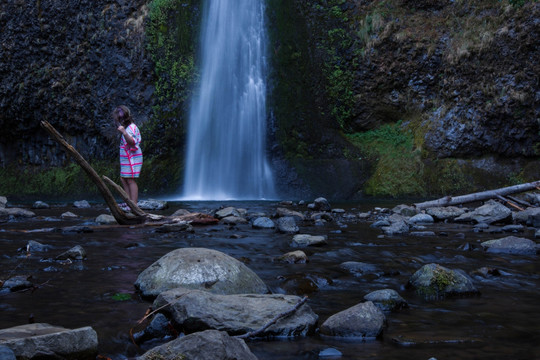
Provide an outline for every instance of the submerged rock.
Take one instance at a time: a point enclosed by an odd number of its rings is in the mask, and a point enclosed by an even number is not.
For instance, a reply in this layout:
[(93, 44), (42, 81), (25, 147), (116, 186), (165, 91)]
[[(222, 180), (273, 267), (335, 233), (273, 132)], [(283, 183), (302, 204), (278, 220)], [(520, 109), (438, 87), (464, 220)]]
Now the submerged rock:
[(386, 320), (385, 316), (381, 310), (370, 301), (367, 302), (358, 304), (350, 308), (333, 315), (326, 320), (320, 327), (320, 334), (331, 336), (346, 337), (375, 338), (381, 334)]
[(137, 360), (177, 360), (184, 359), (201, 360), (205, 359), (220, 360), (229, 360), (233, 359), (244, 360), (257, 360), (257, 358), (250, 350), (244, 340), (229, 336), (226, 332), (211, 330), (206, 330), (178, 338), (160, 346), (153, 348), (137, 358)]
[(418, 294), (428, 298), (441, 298), (455, 296), (478, 295), (479, 292), (474, 285), (472, 279), (461, 270), (452, 270), (437, 264), (434, 263), (425, 265), (413, 274), (409, 280), (407, 287), (415, 289)]
[(303, 251), (299, 250), (296, 251), (290, 252), (289, 252), (276, 258), (275, 260), (276, 262), (291, 263), (306, 263), (309, 261), (307, 256)]
[[(243, 334), (260, 329), (277, 315), (291, 310), (301, 300), (299, 296), (275, 294), (252, 294), (222, 295), (214, 294), (204, 291), (178, 288), (159, 294), (153, 305), (156, 309), (168, 303), (172, 304), (165, 310), (179, 327), (188, 333), (209, 329), (225, 331), (232, 335)], [(313, 331), (317, 323), (318, 317), (307, 304), (303, 304), (289, 316), (280, 319), (258, 336), (264, 337), (271, 336), (283, 337), (304, 336)]]
[(97, 333), (90, 327), (84, 327), (76, 329), (68, 329), (43, 323), (34, 323), (0, 330), (0, 344), (9, 347), (18, 359), (47, 358), (56, 359), (78, 359), (82, 360), (89, 359), (96, 359), (98, 342)]
[(54, 259), (58, 260), (82, 260), (86, 258), (86, 252), (82, 246), (78, 245), (74, 247), (59, 255)]
[(33, 209), (48, 209), (51, 207), (48, 204), (42, 201), (36, 201), (32, 206)]
[(384, 289), (380, 290), (377, 290), (368, 294), (364, 296), (364, 300), (371, 301), (379, 308), (384, 311), (397, 311), (404, 308), (408, 308), (408, 304), (395, 290), (391, 289)]
[(327, 243), (327, 236), (320, 235), (298, 234), (293, 237), (292, 244), (292, 246), (296, 247), (319, 246), (326, 245)]
[(134, 284), (141, 292), (143, 296), (154, 297), (164, 291), (179, 287), (204, 290), (219, 294), (256, 293), (259, 294), (268, 292), (267, 285), (251, 270), (241, 262), (221, 252), (203, 248), (181, 248), (168, 253), (159, 259), (141, 273)]

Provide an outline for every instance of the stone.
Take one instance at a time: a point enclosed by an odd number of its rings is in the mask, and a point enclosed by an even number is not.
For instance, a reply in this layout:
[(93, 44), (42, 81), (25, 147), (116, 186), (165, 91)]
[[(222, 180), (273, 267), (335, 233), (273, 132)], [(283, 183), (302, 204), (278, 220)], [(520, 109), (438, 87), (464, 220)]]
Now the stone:
[(520, 224), (525, 224), (529, 223), (529, 220), (531, 216), (540, 215), (540, 208), (536, 207), (531, 207), (522, 211), (512, 212), (513, 221)]
[(78, 245), (76, 245), (76, 246), (59, 255), (54, 259), (59, 260), (82, 260), (86, 258), (86, 252), (82, 246)]
[(33, 209), (48, 209), (51, 207), (48, 204), (42, 201), (36, 201), (32, 206)]
[(331, 207), (327, 199), (323, 197), (318, 197), (320, 198), (316, 198), (313, 203), (314, 205), (313, 209), (315, 210), (324, 211), (330, 211), (331, 209)]
[(364, 299), (372, 302), (383, 311), (397, 311), (401, 309), (408, 308), (408, 304), (395, 290), (391, 289), (383, 289), (374, 291), (364, 296)]
[(466, 212), (466, 209), (458, 207), (452, 206), (445, 207), (434, 207), (426, 209), (426, 213), (432, 216), (435, 220), (440, 221), (449, 220), (453, 219), (462, 215)]
[(434, 222), (434, 218), (430, 215), (428, 214), (424, 214), (420, 213), (413, 216), (409, 219), (409, 222), (413, 224), (430, 224)]
[(66, 212), (62, 213), (60, 217), (63, 219), (71, 219), (78, 218), (78, 215), (77, 215), (73, 213), (68, 211), (69, 212)]
[(11, 349), (6, 346), (2, 345), (0, 345), (0, 359), (3, 360), (16, 360), (16, 358), (15, 354)]
[(154, 297), (165, 291), (179, 287), (203, 290), (219, 294), (256, 293), (260, 294), (268, 292), (268, 288), (256, 274), (241, 262), (219, 251), (202, 248), (182, 248), (171, 251), (156, 261), (140, 274), (135, 283), (135, 287), (140, 290), (143, 296)]
[(301, 250), (297, 250), (295, 251), (286, 253), (286, 254), (280, 256), (275, 259), (276, 262), (289, 263), (305, 263), (309, 262), (307, 255), (302, 251)]
[(35, 217), (35, 213), (31, 211), (25, 209), (19, 208), (1, 208), (0, 206), (0, 217), (13, 217), (17, 218), (21, 217), (28, 218)]
[(495, 223), (504, 222), (508, 221), (512, 219), (512, 211), (505, 206), (493, 200), (489, 200), (485, 204), (470, 212), (462, 214), (462, 215), (454, 219), (457, 222), (470, 222), (491, 224)]
[(239, 217), (240, 217), (240, 213), (233, 207), (227, 207), (216, 211), (215, 216), (216, 218), (220, 219), (225, 218), (230, 216)]
[(402, 204), (395, 206), (392, 210), (393, 213), (396, 213), (402, 215), (402, 216), (411, 217), (419, 213), (418, 209), (416, 209), (416, 207), (403, 204)]
[[(239, 294), (227, 295), (213, 294), (206, 291), (177, 288), (161, 293), (154, 302), (153, 307), (159, 308), (166, 304), (172, 304), (164, 310), (178, 327), (189, 333), (209, 329), (225, 331), (232, 335), (243, 334), (260, 329), (267, 323), (279, 314), (289, 311), (297, 305), (301, 298), (293, 295), (273, 294)], [(290, 315), (282, 318), (262, 332), (259, 336), (264, 337), (289, 337), (304, 336), (314, 331), (317, 323), (318, 317), (307, 304), (303, 304)]]
[(232, 225), (243, 224), (247, 224), (248, 222), (246, 219), (240, 216), (229, 216), (222, 218), (220, 221), (221, 224)]
[(6, 346), (10, 348), (18, 359), (44, 358), (77, 359), (83, 360), (88, 359), (96, 359), (98, 342), (97, 333), (90, 327), (84, 327), (76, 329), (68, 329), (43, 323), (34, 323), (0, 330), (0, 345)]
[(281, 218), (282, 217), (292, 217), (297, 221), (304, 221), (305, 217), (302, 213), (285, 208), (277, 208), (275, 217)]
[(401, 215), (393, 214), (386, 219), (390, 222), (390, 226), (385, 226), (381, 227), (381, 228), (385, 235), (396, 235), (405, 234), (409, 232), (409, 226), (405, 220)]
[(257, 358), (251, 351), (244, 340), (230, 336), (225, 332), (213, 330), (206, 330), (181, 337), (162, 345), (153, 348), (135, 359), (140, 360), (178, 360), (182, 359), (197, 360), (204, 360), (208, 359), (217, 360), (230, 360), (234, 359), (243, 360), (257, 360)]
[(489, 253), (503, 253), (510, 254), (533, 255), (537, 253), (537, 244), (533, 241), (525, 238), (521, 238), (513, 236), (509, 236), (499, 239), (492, 240), (486, 241), (481, 243), (481, 246)]
[(137, 203), (138, 207), (143, 210), (163, 210), (169, 207), (167, 201), (151, 199), (147, 199), (149, 200), (142, 200)]
[(347, 261), (349, 262), (344, 262), (339, 265), (339, 267), (347, 271), (356, 276), (359, 276), (370, 273), (376, 273), (378, 270), (376, 266), (374, 265), (361, 262), (351, 261)]
[(33, 287), (33, 283), (30, 281), (31, 277), (32, 276), (21, 275), (17, 275), (11, 277), (4, 281), (1, 287), (0, 288), (3, 289), (8, 289), (12, 292), (15, 292), (21, 290), (27, 289)]
[(7, 202), (8, 202), (6, 197), (4, 196), (0, 196), (0, 208), (6, 208)]
[(472, 279), (461, 270), (452, 270), (438, 264), (432, 263), (423, 266), (411, 276), (407, 284), (407, 288), (413, 288), (418, 294), (423, 296), (427, 299), (436, 299), (457, 296), (479, 295), (479, 292), (474, 285)]
[(133, 334), (133, 337), (137, 343), (141, 343), (149, 340), (160, 339), (164, 338), (167, 336), (171, 335), (171, 331), (169, 329), (169, 321), (163, 313), (157, 313), (152, 319), (150, 323), (141, 331)]
[(80, 200), (82, 201), (75, 201), (73, 205), (77, 208), (89, 208), (91, 207), (88, 201), (84, 200)]
[(294, 217), (282, 217), (277, 219), (276, 224), (278, 231), (282, 233), (287, 233), (292, 234), (297, 233), (299, 232), (299, 228), (296, 223)]
[(190, 214), (190, 211), (189, 211), (185, 209), (178, 209), (170, 216), (173, 217), (174, 217), (186, 215)]
[(33, 252), (45, 252), (49, 250), (49, 249), (53, 247), (49, 245), (45, 245), (33, 240), (29, 240), (27, 244), (24, 248), (19, 249), (19, 251), (23, 251), (32, 253)]
[(292, 242), (292, 246), (296, 247), (319, 246), (326, 245), (327, 243), (327, 236), (320, 235), (298, 234), (293, 236)]
[(105, 214), (100, 214), (95, 220), (96, 223), (106, 225), (117, 224), (117, 222), (115, 218), (111, 215)]
[(367, 338), (375, 338), (381, 334), (386, 320), (384, 313), (370, 301), (361, 303), (331, 316), (320, 326), (320, 333), (324, 335), (342, 337)]
[(175, 222), (161, 225), (155, 229), (156, 232), (161, 233), (183, 232), (185, 231), (189, 232), (193, 231), (193, 228), (190, 222), (184, 221), (177, 221)]
[(266, 217), (257, 217), (253, 222), (252, 227), (258, 229), (274, 229), (276, 225), (275, 224), (270, 218)]

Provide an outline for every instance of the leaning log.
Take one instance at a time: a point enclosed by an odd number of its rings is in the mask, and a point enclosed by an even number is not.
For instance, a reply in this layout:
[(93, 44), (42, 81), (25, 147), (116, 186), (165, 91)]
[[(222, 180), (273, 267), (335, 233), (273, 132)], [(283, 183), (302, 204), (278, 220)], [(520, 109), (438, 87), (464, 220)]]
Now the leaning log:
[(420, 203), (415, 203), (414, 206), (418, 209), (423, 209), (433, 207), (439, 207), (460, 205), (466, 203), (488, 200), (502, 196), (534, 190), (540, 187), (540, 179), (534, 182), (516, 185), (508, 187), (480, 192), (464, 195), (453, 197), (447, 196), (437, 200), (433, 200)]
[(142, 223), (146, 221), (146, 217), (142, 215), (134, 215), (127, 213), (120, 209), (111, 192), (105, 183), (96, 172), (89, 164), (78, 152), (74, 147), (70, 145), (56, 129), (47, 121), (41, 121), (41, 125), (55, 141), (59, 143), (67, 152), (87, 174), (94, 183), (95, 183), (117, 222), (122, 225), (130, 225)]

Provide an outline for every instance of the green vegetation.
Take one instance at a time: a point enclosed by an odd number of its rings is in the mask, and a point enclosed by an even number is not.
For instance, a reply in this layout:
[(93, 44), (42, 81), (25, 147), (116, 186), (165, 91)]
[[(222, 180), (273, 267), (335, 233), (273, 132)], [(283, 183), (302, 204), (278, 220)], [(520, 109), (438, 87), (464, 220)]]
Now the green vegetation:
[(195, 64), (195, 47), (198, 29), (200, 0), (153, 0), (149, 6), (149, 20), (146, 29), (147, 49), (155, 66), (155, 92), (156, 104), (153, 109), (153, 117), (145, 123), (142, 130), (146, 134), (145, 151), (153, 156), (164, 157), (178, 154), (183, 145), (185, 133), (185, 117), (187, 105), (194, 83), (197, 79), (197, 70)]
[(113, 301), (114, 300), (119, 301), (126, 301), (131, 300), (131, 294), (127, 293), (117, 293), (112, 296)]

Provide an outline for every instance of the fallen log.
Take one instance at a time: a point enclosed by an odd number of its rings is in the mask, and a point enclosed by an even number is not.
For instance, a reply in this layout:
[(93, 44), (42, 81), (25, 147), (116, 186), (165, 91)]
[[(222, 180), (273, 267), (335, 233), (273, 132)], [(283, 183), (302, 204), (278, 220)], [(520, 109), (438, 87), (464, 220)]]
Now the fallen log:
[(534, 190), (540, 188), (540, 179), (534, 182), (516, 185), (508, 187), (480, 192), (464, 195), (454, 197), (448, 196), (435, 200), (428, 201), (420, 203), (415, 203), (414, 206), (418, 209), (424, 209), (432, 207), (441, 207), (458, 205), (478, 201), (482, 201), (495, 198), (498, 196), (502, 196)]
[(79, 153), (74, 147), (70, 145), (56, 129), (47, 121), (41, 121), (41, 126), (48, 132), (52, 139), (59, 143), (67, 152), (87, 174), (97, 187), (108, 206), (113, 216), (120, 225), (128, 225), (139, 224), (146, 221), (146, 215), (141, 209), (139, 215), (135, 215), (127, 213), (120, 209), (111, 192), (105, 183), (97, 173)]

